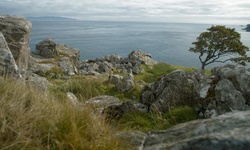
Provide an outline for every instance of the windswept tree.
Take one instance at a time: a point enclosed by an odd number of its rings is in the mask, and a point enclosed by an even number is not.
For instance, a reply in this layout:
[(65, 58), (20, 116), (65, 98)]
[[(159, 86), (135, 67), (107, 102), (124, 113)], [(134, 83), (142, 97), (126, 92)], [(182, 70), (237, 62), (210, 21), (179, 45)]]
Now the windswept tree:
[(191, 44), (195, 45), (188, 50), (195, 53), (199, 53), (199, 59), (202, 65), (201, 68), (204, 70), (206, 66), (212, 63), (219, 62), (223, 63), (228, 61), (232, 61), (243, 65), (250, 61), (250, 57), (247, 56), (246, 52), (250, 49), (244, 45), (243, 44), (240, 40), (241, 37), (239, 33), (235, 31), (236, 30), (231, 28), (227, 28), (224, 26), (211, 26), (213, 27), (207, 29), (208, 31), (201, 33), (198, 38), (197, 36), (197, 41)]

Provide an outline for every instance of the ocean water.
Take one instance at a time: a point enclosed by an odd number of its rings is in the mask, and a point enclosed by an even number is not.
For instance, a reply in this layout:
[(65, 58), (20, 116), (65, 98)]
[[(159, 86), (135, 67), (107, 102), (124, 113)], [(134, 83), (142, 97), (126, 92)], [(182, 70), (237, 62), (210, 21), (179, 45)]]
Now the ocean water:
[[(213, 25), (205, 24), (192, 24), (170, 23), (149, 23), (127, 22), (115, 22), (93, 21), (32, 21), (33, 27), (31, 35), (31, 40), (30, 42), (31, 50), (35, 50), (35, 45), (45, 39), (50, 38), (58, 43), (62, 43), (71, 47), (79, 49), (81, 53), (81, 60), (93, 59), (105, 56), (106, 55), (117, 54), (125, 58), (132, 50), (141, 50), (152, 55), (152, 58), (156, 60), (178, 65), (193, 67), (200, 67), (200, 63), (198, 59), (198, 54), (195, 54), (188, 51), (192, 44), (200, 34)], [(230, 25), (242, 34), (242, 41), (246, 46), (250, 47), (250, 32), (246, 32), (242, 30), (243, 26), (234, 26)], [(211, 65), (207, 67), (212, 67), (215, 65)]]

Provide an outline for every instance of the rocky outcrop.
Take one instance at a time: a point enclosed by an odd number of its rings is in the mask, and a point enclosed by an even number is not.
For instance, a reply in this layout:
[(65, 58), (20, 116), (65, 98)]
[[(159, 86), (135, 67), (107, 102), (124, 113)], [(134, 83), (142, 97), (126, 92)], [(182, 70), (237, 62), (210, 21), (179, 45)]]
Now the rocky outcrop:
[(212, 75), (208, 78), (204, 80), (199, 83), (199, 91), (200, 99), (198, 108), (200, 115), (206, 118), (212, 117), (218, 115), (228, 112), (236, 110), (244, 110), (249, 109), (250, 96), (250, 73), (244, 66), (232, 64), (228, 64), (220, 67), (216, 67), (212, 69)]
[(108, 106), (105, 107), (103, 111), (103, 114), (105, 114), (106, 118), (111, 119), (120, 119), (125, 113), (142, 112), (146, 112), (148, 111), (146, 106), (140, 103), (131, 101), (129, 100), (115, 104), (112, 104)]
[(105, 56), (102, 58), (98, 58), (94, 60), (82, 61), (80, 67), (82, 73), (84, 74), (88, 74), (90, 75), (94, 73), (92, 72), (97, 72), (103, 74), (107, 73), (106, 74), (110, 75), (114, 70), (117, 71), (129, 73), (132, 71), (133, 74), (138, 74), (144, 72), (144, 70), (145, 69), (141, 68), (142, 63), (143, 65), (152, 66), (157, 63), (156, 61), (152, 59), (150, 55), (145, 53), (140, 50), (133, 50), (126, 58), (122, 58), (122, 57), (116, 54), (112, 55)]
[(149, 132), (144, 142), (142, 150), (158, 150), (162, 149), (175, 150), (194, 149), (201, 150), (209, 150), (214, 149), (219, 150), (226, 149), (231, 150), (235, 149), (240, 150), (248, 149), (250, 145), (250, 111), (245, 111), (241, 112), (237, 112), (225, 114), (212, 119), (198, 120), (181, 124), (167, 130), (163, 131), (153, 131)]
[(0, 76), (7, 77), (21, 78), (20, 77), (19, 70), (14, 59), (12, 54), (6, 42), (4, 37), (0, 31)]
[(1, 15), (0, 16), (0, 31), (4, 36), (7, 42), (9, 48), (19, 69), (20, 74), (24, 77), (26, 73), (28, 68), (28, 64), (30, 53), (30, 49), (29, 45), (30, 39), (30, 35), (32, 26), (31, 22), (26, 19), (22, 17), (17, 16)]
[(36, 45), (36, 49), (37, 49), (33, 55), (32, 53), (30, 64), (30, 68), (33, 72), (43, 76), (44, 74), (51, 73), (56, 75), (51, 75), (57, 77), (62, 75), (60, 74), (71, 76), (78, 74), (78, 70), (80, 62), (80, 51), (76, 49), (68, 47), (68, 46), (62, 44), (58, 44), (53, 41), (50, 39), (46, 39)]
[(197, 89), (197, 80), (190, 74), (186, 72), (179, 70), (178, 70), (166, 75), (154, 83), (153, 83), (149, 85), (145, 86), (140, 96), (140, 103), (144, 104), (148, 107), (149, 111), (163, 112), (163, 113), (174, 107), (186, 105), (189, 106), (193, 106), (198, 103), (197, 102), (198, 98)]
[(245, 30), (248, 32), (250, 32), (250, 24), (247, 24), (246, 28), (242, 29)]

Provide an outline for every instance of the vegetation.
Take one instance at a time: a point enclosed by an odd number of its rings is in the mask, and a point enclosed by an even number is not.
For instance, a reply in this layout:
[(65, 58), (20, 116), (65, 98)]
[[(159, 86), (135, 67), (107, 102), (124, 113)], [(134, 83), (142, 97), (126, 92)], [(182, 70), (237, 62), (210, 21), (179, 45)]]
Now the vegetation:
[(138, 113), (128, 113), (124, 115), (121, 119), (116, 122), (120, 126), (121, 130), (138, 130), (144, 132), (146, 132), (152, 130), (164, 130), (173, 126), (177, 124), (189, 121), (198, 119), (198, 116), (194, 109), (187, 106), (182, 106), (184, 107), (179, 107), (172, 109), (168, 112), (164, 114), (148, 113), (136, 112)]
[(199, 53), (199, 59), (201, 63), (201, 68), (204, 70), (206, 66), (212, 63), (219, 62), (223, 63), (229, 61), (231, 61), (242, 64), (244, 65), (245, 63), (250, 61), (250, 60), (249, 56), (248, 58), (246, 52), (250, 49), (241, 43), (240, 38), (241, 37), (239, 33), (234, 30), (236, 29), (227, 28), (224, 26), (211, 26), (213, 27), (206, 29), (209, 31), (201, 33), (198, 38), (197, 36), (197, 41), (192, 43), (195, 46), (191, 48), (188, 50), (195, 53)]
[(26, 87), (23, 83), (10, 80), (5, 80), (1, 78), (0, 79), (0, 145), (1, 149), (108, 149), (126, 149), (126, 146), (118, 139), (113, 136), (116, 130), (114, 127), (109, 126), (101, 116), (97, 116), (93, 117), (93, 113), (88, 108), (81, 109), (77, 109), (71, 105), (68, 101), (57, 99), (49, 95), (46, 97), (41, 93), (30, 87)]
[[(0, 78), (0, 147), (3, 149), (132, 149), (123, 141), (116, 138), (115, 133), (119, 131), (130, 130), (139, 130), (144, 132), (152, 130), (166, 129), (182, 122), (193, 120), (198, 118), (193, 109), (189, 107), (181, 107), (173, 109), (164, 114), (148, 113), (137, 112), (124, 114), (119, 120), (106, 121), (104, 116), (96, 116), (90, 108), (84, 107), (84, 109), (74, 107), (67, 98), (65, 92), (73, 92), (77, 97), (81, 103), (93, 97), (105, 94), (115, 96), (121, 99), (130, 99), (133, 95), (137, 101), (142, 88), (138, 86), (133, 91), (121, 93), (115, 90), (113, 85), (109, 82), (107, 77), (74, 76), (69, 79), (49, 79), (52, 84), (49, 89), (49, 93), (45, 96), (45, 94), (38, 91), (34, 88), (26, 85), (22, 82), (14, 81), (10, 79), (6, 79)], [(135, 76), (137, 82), (144, 79), (148, 83), (154, 82), (161, 76), (177, 69), (184, 69), (190, 71), (195, 70), (192, 68), (183, 68), (163, 63), (159, 63), (152, 68), (144, 67), (146, 73)], [(53, 72), (57, 72), (56, 67)]]

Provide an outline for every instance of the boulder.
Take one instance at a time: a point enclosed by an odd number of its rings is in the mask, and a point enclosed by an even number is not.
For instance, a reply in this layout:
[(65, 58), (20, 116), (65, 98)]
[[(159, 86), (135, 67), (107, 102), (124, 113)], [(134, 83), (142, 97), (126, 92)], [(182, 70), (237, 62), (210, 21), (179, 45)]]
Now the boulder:
[(94, 97), (90, 99), (85, 102), (85, 105), (87, 105), (95, 109), (97, 113), (102, 114), (104, 109), (109, 106), (113, 105), (117, 105), (122, 103), (118, 98), (111, 96), (106, 95), (102, 95), (100, 96)]
[(144, 142), (142, 150), (163, 150), (161, 149), (176, 150), (192, 149), (203, 150), (210, 150), (214, 149), (219, 150), (225, 149), (232, 150), (236, 149), (239, 150), (249, 149), (250, 143), (250, 111), (242, 111), (240, 112), (236, 112), (224, 114), (212, 119), (200, 120), (193, 121), (177, 125), (172, 128), (166, 130), (160, 131), (153, 131), (149, 132)]
[(152, 59), (151, 55), (143, 52), (140, 50), (135, 50), (131, 52), (128, 56), (129, 61), (133, 64), (134, 63), (135, 65), (138, 61), (140, 64), (144, 64), (148, 66), (152, 66), (156, 64), (157, 63), (156, 61)]
[(28, 64), (30, 53), (30, 45), (29, 47), (30, 39), (30, 35), (32, 27), (32, 23), (23, 17), (18, 16), (0, 15), (0, 31), (4, 36), (7, 42), (8, 46), (10, 50), (19, 69), (20, 74), (25, 77), (28, 68)]
[(215, 88), (215, 96), (217, 107), (218, 113), (221, 114), (235, 110), (246, 110), (247, 106), (246, 106), (244, 97), (242, 95), (234, 86), (228, 79), (221, 79), (223, 80), (219, 81)]
[(105, 113), (106, 118), (111, 119), (120, 119), (123, 115), (123, 114), (127, 113), (140, 112), (148, 112), (148, 110), (146, 106), (140, 103), (131, 101), (129, 100), (126, 101), (121, 103), (113, 104), (115, 105), (110, 105), (103, 110), (104, 115)]
[(124, 131), (116, 133), (116, 136), (117, 138), (123, 140), (121, 141), (126, 141), (126, 144), (129, 145), (130, 148), (134, 150), (141, 150), (143, 148), (143, 144), (145, 139), (147, 135), (147, 134), (144, 133), (139, 131), (132, 130), (130, 131)]
[(26, 79), (27, 83), (41, 91), (45, 93), (46, 96), (48, 92), (48, 85), (50, 84), (48, 80), (44, 77), (39, 76), (36, 74), (32, 73), (28, 72), (30, 73), (27, 73), (27, 77)]
[(53, 58), (59, 55), (59, 53), (56, 48), (56, 44), (53, 40), (52, 42), (52, 39), (46, 39), (46, 40), (39, 42), (36, 46), (36, 54), (41, 56), (45, 58)]
[(227, 64), (227, 65), (219, 67), (216, 67), (211, 70), (212, 75), (216, 76), (221, 79), (227, 79), (231, 81), (229, 82), (232, 82), (235, 88), (240, 91), (248, 104), (250, 104), (250, 72), (249, 70), (245, 68), (245, 66), (234, 64)]
[(19, 73), (19, 69), (18, 68), (11, 52), (8, 46), (2, 33), (0, 31), (0, 76), (6, 77), (10, 77), (19, 78), (21, 77)]
[(155, 111), (158, 112), (163, 113), (167, 111), (172, 108), (179, 106), (193, 106), (197, 104), (198, 96), (198, 91), (197, 80), (190, 74), (186, 72), (181, 70), (178, 70), (166, 75), (157, 81), (144, 87), (144, 88), (140, 96), (140, 103), (144, 104), (149, 107), (147, 108), (151, 111)]

